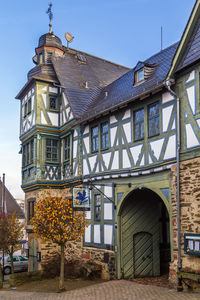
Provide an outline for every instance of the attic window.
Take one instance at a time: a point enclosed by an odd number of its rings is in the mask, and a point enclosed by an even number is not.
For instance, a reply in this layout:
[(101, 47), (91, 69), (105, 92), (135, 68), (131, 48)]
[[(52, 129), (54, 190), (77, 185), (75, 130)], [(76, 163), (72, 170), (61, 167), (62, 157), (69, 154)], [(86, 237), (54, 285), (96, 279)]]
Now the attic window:
[(86, 63), (86, 58), (82, 55), (78, 54), (77, 57), (79, 61)]
[(46, 63), (48, 64), (52, 63), (52, 59), (51, 61), (52, 57), (52, 52), (47, 52), (46, 57)]
[(135, 78), (135, 82), (137, 83), (144, 80), (144, 68), (141, 69), (136, 72)]

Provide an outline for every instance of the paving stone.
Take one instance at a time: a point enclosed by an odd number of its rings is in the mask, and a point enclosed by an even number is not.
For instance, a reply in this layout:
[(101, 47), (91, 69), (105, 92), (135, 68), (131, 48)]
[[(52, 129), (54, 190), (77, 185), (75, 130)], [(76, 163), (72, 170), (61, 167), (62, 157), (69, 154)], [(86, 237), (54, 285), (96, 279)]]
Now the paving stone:
[(151, 300), (200, 300), (200, 293), (191, 293), (181, 292), (179, 293), (172, 289), (154, 286), (140, 284), (124, 280), (115, 280), (100, 284), (94, 285), (84, 288), (58, 294), (59, 293), (35, 293), (7, 291), (0, 291), (0, 299), (5, 300), (33, 300), (41, 300), (39, 299), (48, 300), (75, 300), (79, 299), (90, 300)]

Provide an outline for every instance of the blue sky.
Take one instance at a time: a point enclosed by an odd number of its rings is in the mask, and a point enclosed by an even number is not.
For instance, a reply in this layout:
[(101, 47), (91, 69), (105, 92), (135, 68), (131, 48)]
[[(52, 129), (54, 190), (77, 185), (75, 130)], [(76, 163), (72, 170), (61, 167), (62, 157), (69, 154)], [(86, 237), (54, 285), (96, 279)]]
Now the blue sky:
[[(53, 0), (53, 30), (66, 46), (64, 35), (67, 30), (75, 37), (71, 47), (129, 67), (134, 67), (138, 60), (143, 60), (160, 51), (160, 28), (163, 27), (163, 48), (167, 47), (180, 39), (193, 7), (195, 0), (103, 0), (99, 1), (93, 0)], [(46, 13), (49, 1), (43, 0), (28, 1), (24, 0), (1, 1), (0, 16), (0, 28), (1, 44), (0, 51), (1, 63), (0, 82), (1, 92), (0, 97), (1, 101), (0, 118), (0, 177), (4, 172), (6, 176), (6, 185), (15, 197), (24, 198), (23, 192), (20, 187), (21, 181), (21, 156), (18, 152), (20, 148), (19, 133), (19, 100), (14, 99), (16, 95), (26, 82), (27, 78), (27, 72), (33, 67), (32, 58), (40, 36), (48, 31), (48, 17)]]

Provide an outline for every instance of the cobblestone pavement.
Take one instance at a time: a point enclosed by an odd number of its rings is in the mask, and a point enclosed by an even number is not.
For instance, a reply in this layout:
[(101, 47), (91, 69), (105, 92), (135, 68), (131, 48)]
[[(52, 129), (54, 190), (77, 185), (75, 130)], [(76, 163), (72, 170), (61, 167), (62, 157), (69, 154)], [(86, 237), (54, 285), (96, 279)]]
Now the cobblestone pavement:
[(5, 300), (27, 300), (31, 299), (38, 300), (74, 300), (78, 299), (91, 300), (125, 300), (129, 299), (134, 300), (180, 300), (200, 300), (200, 294), (196, 293), (195, 294), (182, 292), (179, 293), (172, 289), (165, 288), (154, 286), (138, 284), (138, 283), (122, 280), (117, 280), (106, 282), (101, 284), (93, 285), (89, 287), (71, 291), (62, 293), (50, 293), (34, 293), (11, 291), (0, 291), (0, 299)]

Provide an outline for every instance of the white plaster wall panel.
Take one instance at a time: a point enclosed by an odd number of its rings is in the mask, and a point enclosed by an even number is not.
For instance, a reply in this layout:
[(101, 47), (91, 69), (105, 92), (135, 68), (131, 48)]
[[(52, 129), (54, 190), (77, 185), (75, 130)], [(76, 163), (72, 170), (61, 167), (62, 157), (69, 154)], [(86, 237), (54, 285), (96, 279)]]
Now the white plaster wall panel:
[(166, 92), (162, 94), (162, 102), (163, 104), (168, 102), (172, 100), (174, 100), (174, 96), (168, 92)]
[(90, 211), (86, 211), (86, 218), (87, 220), (91, 220), (91, 209)]
[(166, 132), (168, 130), (169, 124), (171, 117), (173, 109), (173, 107), (175, 106), (172, 105), (168, 106), (162, 109), (162, 124), (163, 132)]
[(111, 115), (110, 118), (110, 124), (116, 123), (117, 121), (116, 117), (113, 115)]
[(26, 101), (28, 97), (27, 96), (26, 94), (25, 96), (25, 101)]
[(90, 148), (89, 145), (89, 137), (87, 137), (83, 138), (83, 139), (86, 150), (87, 154), (88, 154), (90, 149), (88, 148)]
[(41, 89), (43, 91), (47, 91), (47, 86), (46, 86)]
[(32, 96), (31, 99), (31, 110), (33, 111), (34, 110), (35, 100), (35, 96)]
[(153, 164), (153, 163), (152, 159), (149, 153), (148, 156), (148, 160), (149, 164)]
[(101, 163), (97, 163), (96, 169), (95, 172), (96, 173), (100, 172), (99, 171), (99, 164)]
[(104, 189), (104, 193), (108, 198), (112, 198), (113, 196), (113, 187), (111, 186), (105, 186)]
[(187, 93), (188, 100), (193, 114), (194, 116), (196, 112), (196, 103), (195, 94), (195, 90), (196, 86), (194, 85), (186, 89)]
[(59, 126), (59, 114), (58, 113), (48, 112), (47, 113), (48, 115), (52, 125), (55, 126)]
[(88, 165), (86, 159), (84, 159), (83, 162), (83, 173), (84, 175), (88, 175), (89, 173)]
[(126, 118), (130, 118), (131, 114), (130, 109), (126, 110), (124, 115), (122, 119), (123, 120), (128, 119)]
[(24, 106), (22, 106), (22, 111), (21, 109), (22, 113), (22, 119), (24, 115)]
[(159, 159), (163, 145), (164, 141), (164, 138), (158, 140), (151, 142), (150, 141), (150, 145), (152, 152), (157, 160), (159, 160)]
[(69, 105), (68, 104), (68, 101), (64, 93), (63, 92), (63, 97), (65, 106)]
[(115, 146), (114, 145), (115, 137), (116, 137), (117, 127), (114, 127), (110, 129), (110, 133), (111, 147)]
[(108, 170), (108, 168), (110, 161), (111, 156), (111, 152), (103, 154), (102, 153), (103, 160), (106, 167)]
[(113, 218), (113, 204), (111, 203), (104, 203), (104, 220), (112, 220)]
[(30, 125), (28, 121), (27, 123), (26, 130), (29, 130), (30, 129)]
[(145, 164), (145, 159), (144, 154), (143, 154), (140, 164), (140, 166), (144, 166)]
[(186, 133), (186, 142), (187, 148), (192, 148), (200, 145), (200, 144), (196, 136), (192, 126), (191, 124), (187, 124), (185, 125)]
[(94, 227), (94, 243), (101, 243), (101, 238), (100, 229), (100, 225), (95, 224)]
[(62, 111), (60, 114), (60, 124), (62, 127), (63, 123), (62, 116)]
[(83, 134), (84, 134), (84, 135), (89, 133), (89, 125), (88, 125), (86, 126), (85, 126)]
[(109, 225), (108, 224), (104, 225), (104, 244), (107, 245), (112, 245), (113, 237), (113, 225)]
[(75, 167), (75, 172), (74, 170), (75, 176), (78, 176), (78, 162)]
[(74, 138), (78, 136), (78, 130), (76, 128), (74, 131), (74, 136), (73, 134)]
[(45, 109), (47, 109), (47, 95), (45, 94), (41, 94), (43, 102)]
[(73, 119), (73, 115), (71, 110), (70, 108), (69, 116), (69, 120)]
[(50, 93), (54, 93), (57, 94), (58, 92), (58, 88), (54, 87), (49, 87), (49, 91)]
[(200, 129), (200, 119), (197, 119), (196, 121)]
[(140, 156), (143, 145), (143, 144), (139, 145), (138, 145), (130, 148), (130, 149), (135, 166), (136, 165), (138, 161), (139, 157)]
[(126, 138), (128, 143), (132, 142), (131, 141), (131, 123), (130, 122), (125, 124), (124, 123), (123, 127)]
[(174, 119), (171, 130), (177, 129), (176, 128), (176, 119), (174, 117)]
[(85, 242), (87, 243), (91, 243), (91, 225), (92, 224), (88, 225), (89, 226), (85, 228)]
[(74, 160), (77, 156), (78, 151), (77, 153), (77, 151), (78, 141), (73, 141), (73, 158)]
[(186, 82), (184, 83), (187, 83), (191, 81), (195, 80), (195, 70), (194, 70), (192, 71), (191, 71), (188, 77)]
[(34, 94), (34, 88), (32, 88), (32, 94)]
[(32, 96), (31, 95), (31, 89), (28, 93), (28, 97)]
[(32, 114), (30, 114), (27, 118), (27, 119), (29, 123), (30, 124), (31, 124), (32, 118)]
[(32, 117), (32, 126), (34, 126), (36, 122), (35, 112), (33, 112)]
[(66, 118), (64, 110), (63, 112), (63, 124), (67, 123), (66, 122)]
[(46, 125), (48, 124), (45, 118), (43, 111), (41, 109), (41, 124)]
[(118, 170), (119, 168), (119, 151), (118, 150), (114, 152), (114, 155), (111, 169), (114, 170)]
[(170, 136), (166, 147), (164, 158), (164, 160), (170, 159), (176, 157), (176, 135), (172, 135), (174, 136)]
[(67, 119), (69, 119), (70, 109), (70, 107), (67, 107), (66, 109), (66, 113)]
[(97, 155), (95, 155), (93, 156), (88, 158), (89, 160), (90, 168), (92, 173), (94, 170), (95, 164), (97, 159)]
[(122, 150), (123, 160), (123, 168), (131, 168), (131, 163), (126, 149), (124, 149)]

